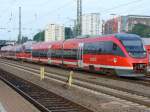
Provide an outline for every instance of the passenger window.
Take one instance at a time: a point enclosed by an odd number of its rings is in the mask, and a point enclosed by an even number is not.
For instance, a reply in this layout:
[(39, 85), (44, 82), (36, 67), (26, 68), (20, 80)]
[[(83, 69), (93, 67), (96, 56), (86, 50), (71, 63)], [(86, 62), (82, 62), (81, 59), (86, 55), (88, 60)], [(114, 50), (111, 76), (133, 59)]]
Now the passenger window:
[(103, 42), (103, 47), (104, 45), (103, 49), (103, 53), (108, 54), (112, 54), (112, 49), (113, 43), (110, 41), (106, 41), (108, 42)]
[(51, 50), (48, 50), (47, 56), (50, 58), (51, 58)]
[(101, 47), (100, 49), (99, 47), (98, 53), (101, 53), (102, 51)]
[(63, 56), (64, 59), (77, 59), (77, 49), (64, 49)]
[(114, 55), (123, 56), (124, 57), (125, 56), (122, 50), (117, 44), (113, 43), (113, 53)]
[(106, 42), (101, 42), (89, 43), (85, 43), (84, 46), (84, 54), (108, 54), (112, 55), (113, 53), (113, 55), (124, 56), (124, 54), (120, 47), (116, 44), (111, 41), (104, 41)]
[(99, 50), (99, 42), (94, 42), (96, 43), (86, 43), (84, 46), (84, 54), (97, 54)]
[(117, 50), (117, 46), (114, 42), (113, 44), (113, 50), (116, 51)]

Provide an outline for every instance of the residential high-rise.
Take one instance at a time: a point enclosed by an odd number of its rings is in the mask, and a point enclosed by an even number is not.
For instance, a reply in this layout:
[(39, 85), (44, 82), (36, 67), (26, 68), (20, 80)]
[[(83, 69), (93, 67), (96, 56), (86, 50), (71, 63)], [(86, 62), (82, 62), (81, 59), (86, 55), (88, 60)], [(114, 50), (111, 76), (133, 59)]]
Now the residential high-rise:
[(138, 23), (150, 26), (150, 16), (134, 15), (129, 15), (125, 16), (121, 16), (115, 17), (112, 19), (107, 20), (105, 23), (105, 29), (104, 27), (105, 31), (104, 30), (105, 34), (118, 33), (123, 32), (127, 32), (131, 31), (135, 24), (139, 24)]
[(86, 14), (82, 15), (82, 35), (101, 35), (102, 31), (102, 26), (100, 20), (100, 14), (98, 13), (88, 13), (90, 14)]
[(65, 36), (64, 32), (65, 34), (65, 29), (63, 25), (54, 24), (50, 24), (46, 27), (45, 34), (45, 41), (51, 41), (64, 40), (65, 38), (64, 34)]

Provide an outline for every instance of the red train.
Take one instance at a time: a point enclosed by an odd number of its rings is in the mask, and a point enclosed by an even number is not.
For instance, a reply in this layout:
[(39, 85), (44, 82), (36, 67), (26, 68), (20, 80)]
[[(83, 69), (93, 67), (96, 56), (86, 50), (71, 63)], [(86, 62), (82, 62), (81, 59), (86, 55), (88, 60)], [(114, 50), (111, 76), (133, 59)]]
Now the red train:
[(86, 38), (78, 38), (70, 39), (63, 41), (48, 42), (44, 42), (36, 43), (31, 45), (28, 50), (24, 47), (18, 51), (17, 50), (15, 51), (11, 49), (17, 49), (17, 46), (12, 47), (8, 49), (6, 47), (2, 48), (2, 52), (4, 57), (10, 57), (10, 55), (10, 54), (14, 54), (11, 57), (14, 56), (13, 58), (30, 60), (31, 61), (40, 62), (57, 65), (63, 66), (88, 70), (93, 71), (101, 71), (107, 73), (114, 73), (118, 75), (118, 76), (133, 77), (139, 77), (144, 76), (147, 70), (148, 60), (148, 56), (145, 49), (141, 39), (138, 35), (132, 34), (111, 34), (113, 35), (101, 36)]

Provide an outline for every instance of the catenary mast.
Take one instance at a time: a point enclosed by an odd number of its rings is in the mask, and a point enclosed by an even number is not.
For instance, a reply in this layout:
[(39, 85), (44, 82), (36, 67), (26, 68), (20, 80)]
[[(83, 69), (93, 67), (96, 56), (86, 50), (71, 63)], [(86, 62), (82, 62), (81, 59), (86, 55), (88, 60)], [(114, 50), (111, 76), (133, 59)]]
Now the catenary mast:
[(21, 7), (19, 7), (19, 28), (18, 41), (19, 45), (20, 44), (22, 39), (21, 36)]
[(81, 35), (82, 33), (82, 0), (77, 0), (77, 36)]

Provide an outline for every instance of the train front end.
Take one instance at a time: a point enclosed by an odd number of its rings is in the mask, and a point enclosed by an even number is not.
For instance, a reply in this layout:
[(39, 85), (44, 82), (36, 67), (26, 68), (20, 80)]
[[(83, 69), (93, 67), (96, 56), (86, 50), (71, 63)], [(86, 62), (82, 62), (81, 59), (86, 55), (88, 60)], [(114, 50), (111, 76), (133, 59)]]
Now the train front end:
[(130, 67), (130, 69), (126, 70), (120, 70), (122, 71), (118, 70), (116, 71), (119, 76), (132, 77), (141, 77), (145, 76), (146, 72), (147, 74), (148, 59), (148, 55), (142, 41), (141, 37), (138, 36), (133, 34), (126, 34), (125, 36), (121, 35), (123, 36), (117, 36), (119, 39), (122, 45), (123, 45), (124, 51), (126, 55), (126, 63), (128, 63)]

